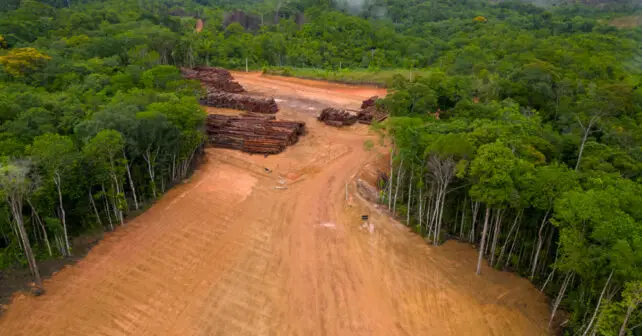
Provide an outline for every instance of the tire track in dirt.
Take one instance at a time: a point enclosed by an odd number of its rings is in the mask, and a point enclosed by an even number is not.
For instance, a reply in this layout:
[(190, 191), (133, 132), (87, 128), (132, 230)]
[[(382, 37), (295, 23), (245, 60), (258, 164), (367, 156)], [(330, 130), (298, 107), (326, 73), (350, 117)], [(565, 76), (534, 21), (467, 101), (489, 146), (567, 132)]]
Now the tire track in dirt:
[[(46, 282), (47, 294), (40, 297), (17, 296), (0, 322), (0, 335), (345, 335), (545, 335), (548, 310), (542, 295), (524, 279), (486, 267), (481, 277), (474, 276), (475, 251), (470, 246), (451, 242), (435, 249), (400, 224), (380, 214), (371, 206), (358, 200), (346, 202), (344, 188), (364, 163), (377, 157), (377, 151), (363, 151), (363, 140), (376, 138), (362, 124), (339, 130), (314, 122), (314, 108), (331, 103), (358, 106), (360, 100), (381, 92), (329, 83), (267, 77), (249, 73), (236, 75), (241, 84), (256, 94), (276, 93), (285, 99), (279, 115), (308, 121), (309, 133), (282, 154), (265, 158), (222, 149), (207, 149), (207, 159), (189, 183), (175, 187), (159, 200), (151, 209), (104, 239), (78, 264), (68, 267)], [(377, 226), (373, 235), (359, 230), (360, 215), (368, 213)], [(269, 167), (273, 173), (266, 173), (262, 167)]]

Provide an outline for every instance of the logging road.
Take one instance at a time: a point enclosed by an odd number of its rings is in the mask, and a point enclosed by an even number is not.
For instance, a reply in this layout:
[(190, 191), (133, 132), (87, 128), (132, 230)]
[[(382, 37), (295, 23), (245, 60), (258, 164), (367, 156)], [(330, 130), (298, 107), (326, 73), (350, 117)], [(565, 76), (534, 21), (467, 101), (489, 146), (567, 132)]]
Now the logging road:
[[(238, 73), (235, 78), (252, 93), (275, 95), (282, 109), (278, 117), (306, 120), (310, 132), (280, 155), (266, 157), (219, 149), (207, 149), (206, 160), (190, 181), (174, 188), (143, 214), (101, 241), (83, 260), (62, 270), (44, 283), (48, 293), (40, 297), (17, 295), (0, 321), (0, 335), (404, 335), (546, 335), (548, 308), (544, 297), (524, 279), (484, 267), (482, 277), (474, 275), (476, 254), (471, 246), (451, 241), (435, 249), (404, 227), (379, 214), (375, 208), (353, 196), (345, 200), (345, 184), (367, 162), (385, 162), (384, 149), (363, 150), (364, 139), (374, 138), (363, 124), (340, 130), (314, 122), (315, 112), (329, 103), (358, 109), (361, 100), (384, 91), (377, 89)], [(374, 235), (359, 230), (361, 214), (369, 214), (376, 227)]]

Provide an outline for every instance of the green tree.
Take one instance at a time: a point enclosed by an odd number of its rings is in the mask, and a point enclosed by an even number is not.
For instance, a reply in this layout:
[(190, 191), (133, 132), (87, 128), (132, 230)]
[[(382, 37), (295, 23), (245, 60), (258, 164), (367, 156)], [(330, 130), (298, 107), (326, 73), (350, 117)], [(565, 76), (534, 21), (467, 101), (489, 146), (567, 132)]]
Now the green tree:
[(48, 177), (54, 182), (58, 197), (59, 217), (63, 227), (63, 231), (65, 247), (65, 255), (71, 254), (65, 208), (63, 198), (63, 185), (64, 179), (68, 179), (67, 174), (71, 172), (72, 168), (76, 161), (76, 156), (77, 152), (73, 143), (69, 137), (63, 136), (56, 134), (48, 133), (35, 138), (33, 144), (29, 147), (28, 152), (32, 157), (34, 161), (43, 170), (43, 175)]

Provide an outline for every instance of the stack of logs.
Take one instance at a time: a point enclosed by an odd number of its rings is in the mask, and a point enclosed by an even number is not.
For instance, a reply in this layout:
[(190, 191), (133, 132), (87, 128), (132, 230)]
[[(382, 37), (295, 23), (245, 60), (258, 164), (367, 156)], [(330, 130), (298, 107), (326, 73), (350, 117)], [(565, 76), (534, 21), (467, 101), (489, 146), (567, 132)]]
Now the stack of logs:
[(362, 102), (361, 110), (358, 114), (358, 119), (359, 123), (366, 124), (371, 124), (373, 120), (380, 122), (384, 120), (388, 117), (388, 113), (385, 111), (380, 109), (376, 107), (376, 102), (378, 99), (377, 95), (370, 98)]
[(240, 93), (245, 92), (244, 88), (237, 82), (233, 80), (231, 73), (226, 69), (211, 67), (197, 67), (192, 69), (185, 68), (181, 68), (182, 75), (187, 79), (199, 80), (205, 88), (218, 90), (233, 93)]
[(206, 130), (211, 144), (217, 147), (229, 148), (239, 150), (250, 153), (271, 154), (276, 154), (282, 152), (288, 146), (296, 143), (300, 135), (304, 134), (305, 130), (305, 122), (275, 120), (274, 115), (258, 115), (251, 113), (247, 113), (240, 116), (210, 115), (207, 118)]
[(389, 116), (386, 112), (377, 108), (376, 104), (377, 96), (375, 96), (363, 101), (361, 108), (361, 111), (354, 111), (346, 109), (338, 109), (330, 107), (323, 109), (317, 119), (320, 121), (332, 126), (338, 127), (352, 125), (357, 122), (364, 124), (371, 124), (375, 119), (378, 123), (384, 120)]
[(207, 96), (201, 100), (201, 104), (208, 106), (241, 110), (258, 113), (273, 114), (277, 113), (279, 109), (276, 101), (272, 98), (266, 98), (254, 97), (235, 93), (231, 93), (213, 90), (208, 90)]
[(357, 113), (349, 110), (339, 109), (329, 107), (324, 109), (323, 109), (317, 119), (329, 125), (339, 127), (344, 126), (351, 125), (357, 122)]

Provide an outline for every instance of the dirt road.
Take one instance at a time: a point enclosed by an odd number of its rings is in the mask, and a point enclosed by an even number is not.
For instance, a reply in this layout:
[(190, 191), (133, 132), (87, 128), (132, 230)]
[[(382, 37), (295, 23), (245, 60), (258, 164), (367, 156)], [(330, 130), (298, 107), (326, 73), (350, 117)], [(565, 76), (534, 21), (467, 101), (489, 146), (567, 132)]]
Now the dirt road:
[[(353, 195), (345, 201), (345, 185), (366, 162), (378, 159), (378, 150), (364, 151), (362, 142), (372, 136), (364, 125), (338, 130), (314, 122), (316, 109), (329, 103), (356, 108), (365, 97), (384, 93), (379, 89), (358, 88), (303, 80), (268, 78), (253, 74), (235, 74), (238, 81), (253, 93), (275, 95), (282, 109), (280, 116), (307, 120), (309, 133), (282, 154), (265, 158), (221, 149), (208, 149), (206, 161), (190, 181), (171, 190), (151, 209), (102, 241), (78, 264), (68, 267), (46, 282), (47, 294), (40, 297), (18, 296), (0, 320), (0, 335), (409, 335), (545, 335), (548, 310), (544, 297), (523, 278), (485, 268), (481, 277), (474, 275), (476, 252), (469, 245), (450, 242), (435, 249), (401, 225), (390, 220)], [(361, 214), (369, 214), (376, 226), (374, 235), (359, 230)]]

